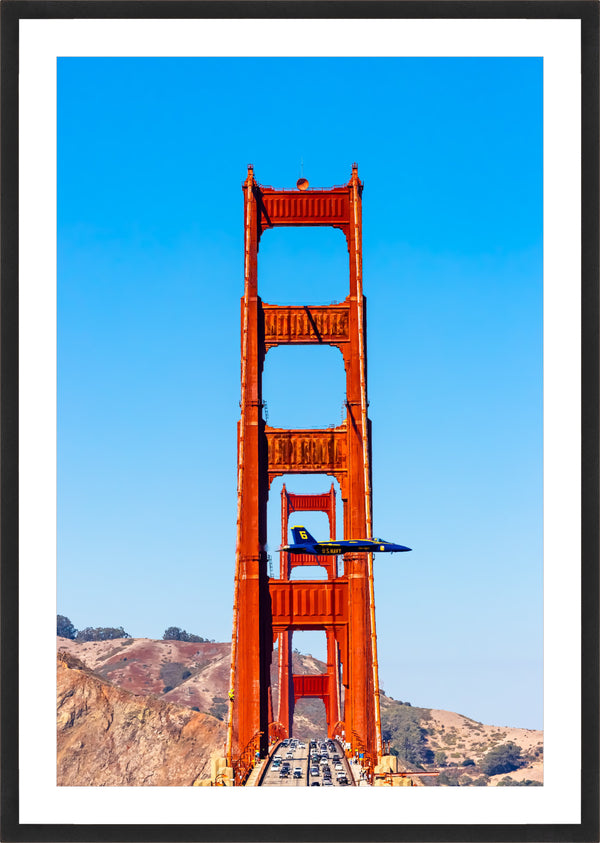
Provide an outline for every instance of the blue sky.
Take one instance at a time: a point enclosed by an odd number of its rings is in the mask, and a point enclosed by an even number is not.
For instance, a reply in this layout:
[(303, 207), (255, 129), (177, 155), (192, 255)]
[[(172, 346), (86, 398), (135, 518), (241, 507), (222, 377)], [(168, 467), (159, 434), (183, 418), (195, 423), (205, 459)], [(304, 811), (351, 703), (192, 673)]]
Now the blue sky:
[[(239, 304), (243, 289), (243, 207), (241, 185), (250, 161), (260, 183), (292, 188), (302, 171), (314, 187), (346, 183), (355, 160), (363, 183), (364, 290), (367, 297), (370, 415), (373, 425), (374, 533), (414, 548), (411, 554), (374, 558), (381, 684), (387, 693), (417, 705), (454, 710), (491, 724), (542, 728), (542, 60), (538, 59), (65, 59), (58, 60), (58, 610), (77, 626), (122, 625), (134, 636), (160, 637), (171, 624), (219, 641), (231, 635), (236, 505), (236, 423), (239, 416)], [(329, 228), (266, 231), (259, 251), (259, 292), (266, 302), (329, 303), (347, 295), (347, 251), (342, 233)], [(264, 390), (271, 425), (286, 427), (339, 424), (345, 386), (342, 358), (336, 348), (286, 348), (270, 350), (265, 363)], [(273, 482), (269, 507), (269, 549), (277, 563), (280, 481)], [(286, 477), (289, 491), (327, 491), (331, 478)], [(324, 655), (324, 635), (297, 638), (299, 649)], [(325, 515), (302, 514), (301, 519), (318, 536), (327, 531)], [(298, 402), (297, 379), (305, 383)]]

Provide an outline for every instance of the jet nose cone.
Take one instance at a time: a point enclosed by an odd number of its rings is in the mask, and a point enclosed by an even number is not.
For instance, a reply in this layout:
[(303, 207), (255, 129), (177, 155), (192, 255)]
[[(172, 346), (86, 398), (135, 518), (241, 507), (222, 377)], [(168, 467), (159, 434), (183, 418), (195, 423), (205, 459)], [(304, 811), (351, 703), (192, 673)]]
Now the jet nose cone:
[(397, 552), (407, 551), (411, 551), (412, 549), (408, 547), (400, 545), (395, 545), (395, 550), (399, 551)]

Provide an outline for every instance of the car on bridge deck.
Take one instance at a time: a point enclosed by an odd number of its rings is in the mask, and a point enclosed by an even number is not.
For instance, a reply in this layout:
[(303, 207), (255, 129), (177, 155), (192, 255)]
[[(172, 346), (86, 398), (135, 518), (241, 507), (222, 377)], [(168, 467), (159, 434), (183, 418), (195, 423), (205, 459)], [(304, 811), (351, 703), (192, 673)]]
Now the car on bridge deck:
[(300, 767), (295, 767), (293, 773), (293, 777), (298, 779), (302, 777), (302, 768)]

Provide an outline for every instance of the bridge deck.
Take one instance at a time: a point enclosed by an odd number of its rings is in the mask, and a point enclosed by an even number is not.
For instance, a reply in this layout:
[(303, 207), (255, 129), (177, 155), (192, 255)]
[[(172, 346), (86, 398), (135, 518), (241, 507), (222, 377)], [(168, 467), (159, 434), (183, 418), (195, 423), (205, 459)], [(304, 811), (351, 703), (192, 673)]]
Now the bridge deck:
[[(355, 784), (348, 762), (340, 745), (337, 741), (331, 742), (334, 748), (321, 750), (321, 744), (328, 742), (320, 738), (317, 742), (317, 750), (311, 749), (308, 741), (298, 741), (296, 745), (285, 746), (281, 742), (269, 759), (267, 767), (258, 784), (259, 786), (274, 787), (292, 787), (325, 786), (341, 787)], [(333, 758), (336, 753), (339, 757), (339, 761), (346, 776), (346, 782), (339, 781)], [(321, 757), (316, 764), (310, 758), (316, 751), (320, 756), (327, 754), (326, 763), (321, 764)], [(281, 775), (282, 766), (287, 762), (291, 772), (286, 776)], [(331, 774), (331, 785), (326, 785), (327, 777), (325, 773), (326, 768)], [(301, 774), (294, 776), (294, 768), (299, 768)], [(276, 763), (277, 757), (281, 759), (281, 766)]]

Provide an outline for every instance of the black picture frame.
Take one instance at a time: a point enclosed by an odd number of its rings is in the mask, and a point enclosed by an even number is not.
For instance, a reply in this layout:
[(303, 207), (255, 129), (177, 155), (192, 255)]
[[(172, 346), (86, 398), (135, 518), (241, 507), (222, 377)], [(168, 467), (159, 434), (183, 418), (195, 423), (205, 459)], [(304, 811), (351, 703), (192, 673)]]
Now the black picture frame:
[[(599, 837), (599, 792), (598, 713), (600, 708), (598, 658), (599, 623), (598, 462), (599, 296), (598, 275), (599, 239), (598, 105), (599, 85), (599, 4), (594, 0), (435, 0), (427, 3), (408, 0), (167, 0), (3, 0), (1, 7), (1, 279), (1, 631), (2, 674), (1, 693), (1, 836), (2, 841), (227, 841), (491, 841), (597, 841)], [(24, 19), (77, 18), (143, 19), (148, 18), (406, 18), (441, 19), (488, 18), (577, 19), (581, 20), (582, 128), (582, 482), (582, 648), (581, 823), (577, 825), (371, 825), (335, 825), (325, 827), (308, 824), (270, 825), (91, 825), (26, 825), (19, 822), (18, 574), (19, 474), (19, 363), (18, 170), (19, 138), (19, 21)]]

